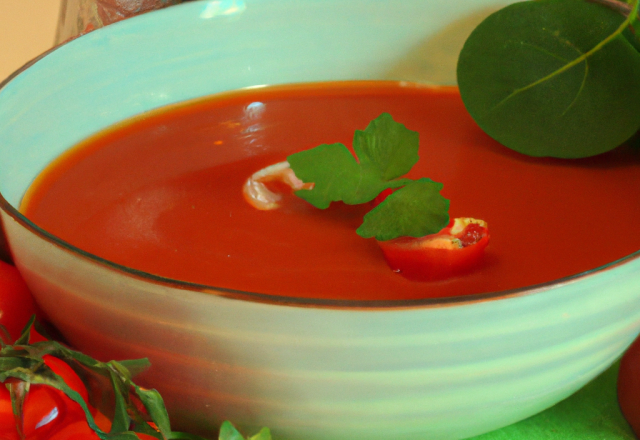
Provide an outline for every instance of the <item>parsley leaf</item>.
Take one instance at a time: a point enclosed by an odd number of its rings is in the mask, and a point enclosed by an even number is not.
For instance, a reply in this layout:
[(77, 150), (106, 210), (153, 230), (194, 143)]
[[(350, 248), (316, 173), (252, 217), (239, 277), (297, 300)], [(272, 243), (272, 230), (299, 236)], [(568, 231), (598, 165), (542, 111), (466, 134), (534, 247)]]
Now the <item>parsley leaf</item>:
[(349, 205), (365, 203), (372, 200), (382, 191), (387, 188), (396, 188), (409, 182), (408, 179), (394, 180), (408, 172), (418, 160), (419, 137), (417, 133), (394, 121), (389, 113), (383, 113), (369, 124), (365, 131), (357, 130), (354, 136), (353, 147), (358, 159), (342, 144), (324, 144), (312, 149), (290, 155), (287, 159), (296, 176), (304, 182), (314, 182), (314, 188), (310, 190), (299, 190), (295, 194), (320, 209), (325, 209), (334, 201), (342, 201)]
[[(221, 424), (219, 435), (219, 440), (245, 440), (245, 437), (228, 421), (226, 421)], [(248, 440), (271, 440), (271, 436), (269, 428), (264, 428), (257, 434), (247, 439)]]
[(357, 196), (359, 185), (362, 180), (361, 168), (347, 148), (342, 144), (337, 143), (331, 145), (323, 144), (313, 149), (303, 151), (290, 156), (287, 159), (296, 176), (304, 182), (314, 182), (314, 188), (310, 190), (299, 190), (294, 193), (319, 209), (327, 209), (332, 201), (343, 201), (349, 204), (355, 204), (360, 203)]
[(374, 176), (381, 181), (386, 182), (408, 173), (419, 159), (419, 134), (406, 128), (403, 124), (395, 122), (390, 114), (384, 113), (372, 121), (364, 131), (356, 130), (354, 136), (353, 147), (359, 159), (364, 173)]
[(287, 159), (295, 175), (305, 183), (314, 183), (313, 189), (298, 190), (294, 193), (318, 208), (325, 209), (334, 201), (341, 201), (347, 204), (359, 204), (369, 202), (385, 189), (400, 188), (388, 197), (364, 217), (364, 222), (356, 232), (364, 238), (375, 238), (382, 241), (404, 236), (418, 237), (438, 232), (449, 223), (449, 201), (438, 193), (444, 185), (425, 178), (416, 181), (400, 177), (408, 173), (419, 158), (419, 134), (396, 122), (388, 113), (383, 113), (369, 124), (365, 130), (356, 130), (353, 141), (355, 156), (342, 144), (323, 144), (315, 148), (290, 155)]
[(401, 236), (420, 237), (438, 232), (449, 223), (449, 200), (443, 197), (439, 192), (443, 188), (443, 184), (435, 182), (427, 178), (422, 178), (412, 182), (388, 196), (385, 200), (364, 216), (364, 223), (355, 231), (361, 236), (365, 238), (375, 237), (379, 241), (389, 240)]

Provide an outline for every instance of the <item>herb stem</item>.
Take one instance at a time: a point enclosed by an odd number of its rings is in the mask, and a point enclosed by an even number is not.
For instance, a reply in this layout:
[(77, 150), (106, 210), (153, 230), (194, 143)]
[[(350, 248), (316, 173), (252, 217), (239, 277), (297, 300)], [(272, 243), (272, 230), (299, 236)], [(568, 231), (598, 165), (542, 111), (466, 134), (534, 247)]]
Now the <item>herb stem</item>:
[(633, 6), (630, 10), (629, 14), (625, 20), (616, 31), (603, 40), (597, 45), (592, 49), (574, 61), (574, 63), (582, 58), (585, 59), (600, 49), (607, 44), (621, 33), (634, 21), (637, 16), (640, 3), (640, 0), (635, 0)]

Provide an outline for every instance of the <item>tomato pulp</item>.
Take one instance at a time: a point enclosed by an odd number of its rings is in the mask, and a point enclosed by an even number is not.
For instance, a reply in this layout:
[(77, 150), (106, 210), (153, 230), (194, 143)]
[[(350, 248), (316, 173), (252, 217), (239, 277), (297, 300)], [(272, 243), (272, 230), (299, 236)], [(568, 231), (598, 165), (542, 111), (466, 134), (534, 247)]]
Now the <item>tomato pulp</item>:
[[(640, 215), (640, 156), (625, 146), (599, 157), (577, 160), (530, 158), (508, 150), (484, 134), (468, 116), (456, 88), (438, 88), (391, 82), (339, 82), (257, 88), (209, 97), (151, 112), (94, 136), (57, 160), (36, 180), (20, 208), (35, 224), (77, 247), (113, 262), (160, 276), (236, 290), (295, 297), (364, 300), (421, 299), (507, 290), (547, 282), (601, 266), (640, 250), (640, 230), (623, 226)], [(324, 143), (342, 142), (350, 147), (354, 129), (362, 129), (383, 112), (389, 112), (395, 120), (420, 133), (420, 160), (408, 177), (428, 177), (445, 185), (442, 194), (451, 200), (450, 217), (474, 217), (487, 221), (493, 238), (480, 268), (468, 274), (441, 281), (413, 282), (390, 271), (375, 240), (365, 240), (354, 233), (369, 206), (334, 205), (324, 212), (293, 196), (286, 197), (281, 209), (259, 212), (244, 201), (241, 188), (246, 178), (259, 169), (286, 159), (286, 155)], [(624, 228), (624, 240), (620, 239), (620, 228)]]

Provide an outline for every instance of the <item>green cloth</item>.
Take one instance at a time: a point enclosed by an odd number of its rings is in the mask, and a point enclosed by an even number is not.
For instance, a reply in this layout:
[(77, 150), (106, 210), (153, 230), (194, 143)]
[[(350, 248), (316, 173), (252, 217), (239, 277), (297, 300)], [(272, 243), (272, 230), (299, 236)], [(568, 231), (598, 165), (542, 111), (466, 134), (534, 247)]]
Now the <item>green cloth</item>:
[(547, 410), (513, 425), (485, 434), (472, 438), (474, 440), (636, 440), (635, 436), (622, 415), (617, 400), (616, 385), (619, 362), (610, 368), (575, 394)]

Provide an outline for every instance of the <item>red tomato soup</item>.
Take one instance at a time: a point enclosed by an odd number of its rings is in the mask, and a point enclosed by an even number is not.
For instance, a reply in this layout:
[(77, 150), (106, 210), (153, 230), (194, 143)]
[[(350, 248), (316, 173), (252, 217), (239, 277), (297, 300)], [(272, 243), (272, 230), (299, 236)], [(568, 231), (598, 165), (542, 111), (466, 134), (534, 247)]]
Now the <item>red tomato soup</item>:
[[(23, 201), (22, 212), (37, 225), (82, 250), (119, 264), (164, 277), (230, 289), (292, 297), (367, 300), (387, 300), (453, 296), (507, 290), (546, 282), (594, 269), (640, 250), (640, 229), (633, 226), (640, 213), (640, 153), (627, 146), (588, 160), (533, 159), (508, 150), (485, 135), (468, 116), (456, 88), (435, 88), (395, 82), (340, 82), (258, 88), (213, 96), (151, 112), (118, 125), (83, 142), (49, 166), (36, 181)], [(437, 282), (412, 282), (389, 270), (374, 239), (363, 239), (354, 232), (371, 206), (350, 206), (336, 202), (324, 212), (289, 194), (280, 210), (260, 211), (246, 203), (241, 192), (244, 181), (257, 170), (283, 160), (289, 154), (325, 143), (341, 142), (350, 147), (355, 129), (362, 129), (383, 112), (389, 112), (395, 120), (420, 133), (421, 158), (408, 177), (428, 177), (445, 185), (442, 194), (451, 200), (450, 216), (482, 218), (490, 224), (491, 240), (481, 267), (468, 275)]]

